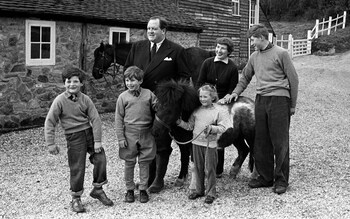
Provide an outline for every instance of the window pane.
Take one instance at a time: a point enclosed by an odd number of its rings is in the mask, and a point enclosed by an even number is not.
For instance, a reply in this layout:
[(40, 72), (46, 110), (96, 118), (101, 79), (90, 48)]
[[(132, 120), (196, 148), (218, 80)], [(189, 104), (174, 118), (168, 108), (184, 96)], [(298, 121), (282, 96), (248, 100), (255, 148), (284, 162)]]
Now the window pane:
[(121, 32), (120, 35), (120, 41), (118, 42), (122, 43), (126, 43), (127, 42), (126, 37), (127, 36), (125, 32)]
[(40, 44), (31, 44), (31, 59), (39, 59), (40, 57)]
[(113, 32), (113, 40), (112, 38), (113, 45), (118, 44), (119, 44), (120, 40), (119, 32)]
[(31, 42), (40, 42), (40, 27), (36, 26), (31, 26)]
[(50, 44), (42, 44), (42, 57), (40, 58), (45, 59), (49, 59), (50, 57)]
[(50, 29), (52, 28), (48, 27), (42, 27), (42, 42), (50, 42)]

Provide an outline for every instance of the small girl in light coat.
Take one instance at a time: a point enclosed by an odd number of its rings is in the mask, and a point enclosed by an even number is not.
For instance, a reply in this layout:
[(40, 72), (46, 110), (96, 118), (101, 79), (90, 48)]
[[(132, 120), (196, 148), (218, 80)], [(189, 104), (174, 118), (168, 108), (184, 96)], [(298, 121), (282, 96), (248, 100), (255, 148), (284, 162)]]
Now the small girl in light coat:
[(230, 126), (226, 119), (225, 120), (223, 110), (219, 110), (216, 104), (214, 104), (218, 99), (217, 91), (213, 85), (205, 85), (199, 88), (199, 98), (202, 105), (193, 112), (188, 122), (184, 122), (181, 118), (177, 121), (177, 125), (187, 130), (193, 130), (193, 136), (198, 136), (193, 142), (193, 155), (196, 179), (196, 191), (189, 195), (189, 199), (193, 200), (205, 195), (205, 176), (207, 176), (207, 191), (205, 203), (212, 204), (216, 196), (216, 169), (218, 157), (217, 152), (217, 141), (218, 134), (222, 133)]

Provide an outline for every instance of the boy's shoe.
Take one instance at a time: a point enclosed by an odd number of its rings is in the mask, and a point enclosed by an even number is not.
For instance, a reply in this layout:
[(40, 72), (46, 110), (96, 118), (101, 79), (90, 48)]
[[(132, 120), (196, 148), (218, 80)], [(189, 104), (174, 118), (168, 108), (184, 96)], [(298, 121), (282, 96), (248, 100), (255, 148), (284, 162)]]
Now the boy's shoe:
[(209, 196), (206, 196), (205, 201), (206, 204), (212, 204), (215, 198), (216, 197), (211, 196), (207, 195)]
[(276, 194), (282, 194), (286, 192), (287, 188), (286, 186), (284, 186), (278, 185), (274, 187), (273, 190)]
[(140, 195), (139, 199), (140, 197), (140, 202), (143, 203), (145, 203), (149, 201), (149, 196), (146, 191), (147, 190), (140, 190)]
[(189, 199), (192, 200), (199, 198), (204, 196), (204, 194), (198, 194), (197, 192), (193, 192), (195, 193), (191, 193), (189, 196)]
[(93, 188), (93, 189), (90, 194), (91, 197), (95, 199), (98, 199), (103, 204), (107, 206), (111, 206), (113, 205), (113, 201), (108, 198), (105, 193), (102, 189), (103, 188), (96, 189), (98, 188)]
[(127, 190), (127, 192), (125, 196), (125, 202), (131, 203), (135, 201), (134, 192), (134, 190)]
[(71, 202), (71, 207), (73, 212), (80, 213), (84, 212), (86, 211), (82, 204), (80, 197), (76, 197), (78, 198), (73, 198)]

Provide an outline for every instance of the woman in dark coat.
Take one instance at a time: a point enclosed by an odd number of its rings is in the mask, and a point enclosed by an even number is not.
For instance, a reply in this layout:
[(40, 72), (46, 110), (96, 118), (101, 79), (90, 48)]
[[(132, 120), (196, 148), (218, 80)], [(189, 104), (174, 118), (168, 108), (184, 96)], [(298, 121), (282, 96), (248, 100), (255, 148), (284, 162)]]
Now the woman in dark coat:
[[(198, 80), (195, 86), (198, 88), (204, 84), (211, 84), (215, 86), (217, 90), (219, 98), (218, 103), (224, 104), (236, 86), (238, 82), (238, 68), (234, 63), (229, 57), (229, 56), (233, 50), (233, 42), (230, 38), (226, 37), (220, 37), (222, 38), (217, 38), (215, 51), (216, 55), (215, 57), (211, 57), (205, 60), (202, 64)], [(218, 163), (216, 171), (217, 178), (221, 178), (222, 176), (224, 164), (224, 155), (225, 151), (224, 150), (218, 150)]]

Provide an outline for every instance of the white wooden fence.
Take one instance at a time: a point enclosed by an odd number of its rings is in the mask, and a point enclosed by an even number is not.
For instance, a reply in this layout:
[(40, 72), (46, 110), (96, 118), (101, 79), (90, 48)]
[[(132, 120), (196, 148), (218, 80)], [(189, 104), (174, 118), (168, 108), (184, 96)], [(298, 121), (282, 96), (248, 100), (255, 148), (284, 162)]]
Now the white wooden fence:
[(344, 30), (346, 22), (346, 10), (342, 16), (337, 15), (334, 19), (330, 16), (328, 20), (323, 19), (321, 23), (317, 18), (315, 25), (313, 29), (307, 31), (307, 39), (294, 39), (290, 33), (285, 39), (283, 35), (279, 37), (277, 36), (274, 38), (270, 32), (269, 37), (269, 41), (288, 50), (289, 53), (292, 58), (299, 56), (311, 54), (311, 43), (312, 39), (316, 38), (320, 35), (327, 33), (328, 36), (333, 29), (335, 32), (340, 25)]

